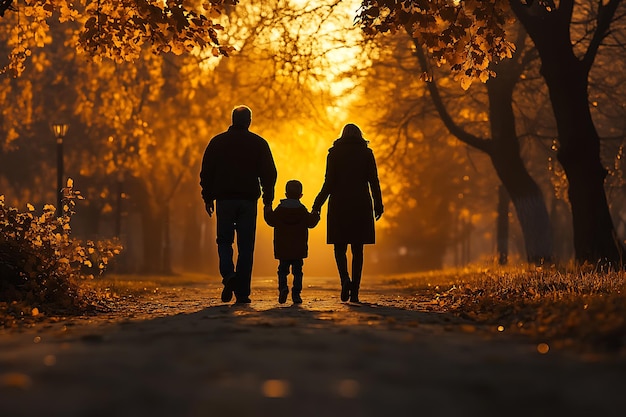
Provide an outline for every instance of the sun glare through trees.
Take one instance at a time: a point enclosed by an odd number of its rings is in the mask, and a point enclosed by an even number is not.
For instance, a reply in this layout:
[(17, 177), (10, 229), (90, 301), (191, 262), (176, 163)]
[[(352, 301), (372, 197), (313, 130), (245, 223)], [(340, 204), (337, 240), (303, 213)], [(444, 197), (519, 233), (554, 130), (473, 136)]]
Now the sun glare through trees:
[[(0, 0), (0, 416), (149, 415), (153, 417), (223, 415), (393, 415), (499, 415), (513, 405), (519, 415), (622, 415), (626, 407), (624, 369), (626, 346), (626, 1), (617, 0)], [(276, 176), (274, 200), (268, 188)]]
[[(228, 127), (232, 106), (244, 103), (253, 109), (252, 130), (269, 139), (278, 168), (277, 196), (282, 196), (285, 182), (295, 177), (304, 183), (304, 202), (309, 208), (323, 181), (327, 151), (349, 121), (360, 126), (379, 160), (379, 173), (387, 206), (386, 214), (377, 225), (379, 244), (372, 248), (369, 259), (380, 272), (438, 268), (494, 259), (538, 262), (601, 259), (614, 264), (626, 234), (623, 185), (621, 78), (601, 64), (609, 58), (616, 68), (623, 66), (621, 2), (582, 2), (572, 9), (572, 50), (581, 57), (589, 76), (590, 113), (599, 133), (575, 138), (566, 127), (567, 108), (555, 107), (556, 81), (541, 78), (549, 57), (533, 44), (551, 39), (531, 19), (544, 12), (550, 18), (569, 11), (559, 6), (548, 12), (542, 2), (472, 1), (399, 2), (365, 1), (236, 1), (58, 2), (33, 0), (8, 3), (0, 29), (5, 71), (2, 81), (2, 191), (8, 204), (23, 207), (27, 202), (39, 207), (55, 199), (56, 151), (48, 126), (59, 121), (72, 125), (62, 151), (65, 169), (86, 198), (73, 221), (76, 234), (120, 238), (126, 246), (127, 266), (168, 271), (183, 266), (201, 270), (214, 262), (208, 254), (215, 228), (198, 203), (197, 171), (207, 139)], [(590, 165), (606, 168), (606, 196), (599, 187), (600, 175), (590, 184), (576, 182), (579, 163), (568, 160), (569, 155), (598, 155)], [(581, 197), (586, 186), (594, 195), (602, 238), (593, 246), (579, 214), (588, 212)], [(312, 252), (326, 261), (333, 255), (325, 243), (325, 230), (322, 224), (312, 231)], [(270, 229), (262, 225), (258, 269), (269, 273)], [(595, 36), (583, 22), (602, 21)], [(533, 27), (526, 37), (523, 27)]]

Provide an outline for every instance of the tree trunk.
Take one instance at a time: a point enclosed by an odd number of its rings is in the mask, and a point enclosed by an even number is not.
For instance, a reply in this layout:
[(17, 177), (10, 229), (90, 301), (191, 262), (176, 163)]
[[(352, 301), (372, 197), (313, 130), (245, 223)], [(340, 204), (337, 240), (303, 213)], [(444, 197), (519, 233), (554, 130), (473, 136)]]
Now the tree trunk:
[(508, 261), (509, 215), (510, 198), (506, 189), (502, 184), (498, 188), (497, 224), (496, 231), (498, 262), (501, 265), (506, 265)]
[(141, 273), (163, 273), (163, 220), (162, 211), (157, 204), (152, 202), (145, 183), (143, 179), (129, 175), (126, 180), (126, 184), (133, 199), (133, 201), (141, 216), (142, 246), (142, 259), (139, 269)]
[(569, 183), (568, 195), (572, 210), (575, 256), (577, 261), (595, 263), (599, 261), (606, 261), (616, 264), (622, 262), (620, 248), (605, 194), (604, 183), (607, 172), (600, 159), (600, 141), (589, 111), (586, 71), (577, 70), (575, 65), (569, 66), (566, 71), (557, 60), (549, 60), (542, 65), (542, 73), (548, 85), (554, 113), (556, 118), (560, 144), (557, 157), (565, 172)]
[[(562, 2), (557, 10), (545, 11), (523, 7), (517, 2), (511, 1), (512, 8), (530, 35), (540, 55), (542, 64), (541, 73), (547, 84), (558, 131), (559, 147), (557, 158), (563, 167), (569, 183), (568, 194), (572, 210), (574, 238), (575, 257), (578, 262), (607, 262), (617, 266), (622, 262), (623, 246), (619, 243), (610, 214), (604, 188), (604, 182), (606, 171), (601, 162), (599, 137), (592, 119), (588, 102), (588, 75), (595, 56), (595, 50), (590, 48), (599, 46), (598, 33), (594, 34), (594, 39), (582, 60), (574, 54), (570, 33), (570, 27), (572, 16), (572, 4)], [(603, 8), (604, 12), (612, 12), (607, 8)]]
[[(203, 247), (202, 236), (202, 222), (201, 215), (209, 217), (203, 210), (201, 214), (199, 208), (200, 204), (194, 201), (193, 203), (190, 202), (185, 205), (184, 210), (183, 237), (183, 267), (185, 271), (204, 272), (207, 270), (203, 266), (203, 258), (209, 255), (202, 252), (200, 247)], [(210, 249), (214, 250), (213, 245)], [(211, 242), (214, 242), (214, 238)]]
[(540, 264), (552, 259), (552, 236), (549, 217), (545, 202), (540, 188), (529, 174), (520, 155), (520, 148), (515, 129), (515, 118), (512, 106), (512, 97), (518, 74), (508, 68), (509, 62), (499, 64), (497, 77), (488, 81), (487, 85), (489, 100), (489, 110), (491, 127), (492, 145), (490, 155), (494, 168), (507, 191), (515, 208), (524, 238), (525, 249), (528, 262)]
[(122, 209), (124, 179), (123, 174), (119, 173), (116, 182), (116, 199), (115, 222), (115, 228), (114, 235), (120, 240), (122, 233), (122, 219), (123, 207)]
[(162, 228), (163, 232), (162, 263), (161, 269), (163, 274), (169, 275), (173, 274), (171, 258), (172, 245), (171, 244), (171, 237), (170, 206), (169, 202), (165, 202), (162, 211)]
[(144, 273), (162, 273), (163, 269), (163, 261), (162, 257), (163, 253), (163, 232), (163, 223), (161, 217), (157, 213), (153, 213), (147, 206), (142, 208), (141, 214), (142, 218), (143, 246), (143, 262), (141, 270)]

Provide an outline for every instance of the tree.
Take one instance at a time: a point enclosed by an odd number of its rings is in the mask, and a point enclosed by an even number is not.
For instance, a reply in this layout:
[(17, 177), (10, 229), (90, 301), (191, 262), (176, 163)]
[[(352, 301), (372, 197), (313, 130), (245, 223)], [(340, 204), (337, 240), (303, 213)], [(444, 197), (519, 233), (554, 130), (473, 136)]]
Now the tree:
[[(440, 117), (449, 130), (461, 141), (487, 154), (490, 158), (497, 174), (507, 192), (506, 194), (500, 193), (501, 198), (510, 198), (516, 211), (524, 237), (526, 257), (529, 262), (540, 264), (552, 259), (552, 237), (549, 218), (542, 192), (536, 182), (529, 174), (521, 157), (519, 140), (517, 136), (513, 103), (513, 93), (522, 73), (532, 56), (532, 51), (520, 47), (511, 58), (489, 67), (497, 76), (486, 81), (487, 95), (487, 102), (490, 126), (490, 138), (480, 137), (465, 130), (455, 122), (439, 92), (436, 80), (431, 79), (427, 85)], [(421, 46), (414, 39), (417, 57), (423, 72), (429, 72), (427, 60)], [(522, 29), (517, 44), (523, 46), (525, 34)], [(509, 213), (502, 210), (501, 216)], [(502, 252), (500, 258), (506, 257)]]
[[(528, 48), (521, 48), (515, 52), (512, 58), (491, 66), (490, 70), (498, 73), (498, 77), (490, 78), (486, 84), (486, 89), (476, 85), (469, 94), (459, 94), (457, 85), (445, 71), (437, 71), (429, 65), (429, 60), (418, 41), (410, 36), (411, 31), (407, 30), (408, 36), (396, 35), (399, 41), (373, 46), (378, 52), (369, 54), (375, 56), (393, 56), (375, 65), (397, 66), (404, 77), (413, 77), (416, 81), (420, 76), (428, 80), (423, 86), (430, 94), (438, 116), (451, 134), (464, 143), (488, 155), (499, 178), (505, 185), (508, 192), (501, 194), (506, 200), (502, 213), (502, 222), (508, 224), (509, 194), (517, 212), (524, 238), (526, 258), (531, 262), (540, 263), (552, 259), (551, 233), (549, 218), (541, 189), (529, 174), (521, 155), (521, 149), (517, 134), (513, 101), (514, 90), (522, 73), (535, 54)], [(397, 112), (404, 113), (407, 120), (423, 109), (415, 103), (424, 92), (414, 84), (392, 74), (387, 82), (400, 82), (407, 98), (394, 101), (394, 105), (383, 106), (390, 111), (382, 111), (379, 117), (385, 120), (394, 120), (393, 113)], [(524, 44), (522, 39), (527, 38), (522, 29), (518, 43)], [(393, 49), (393, 53), (386, 54), (381, 49)], [(506, 258), (506, 253), (501, 253), (501, 259)]]
[(548, 8), (535, 3), (530, 6), (511, 0), (511, 7), (532, 38), (541, 58), (541, 73), (547, 84), (556, 121), (559, 138), (558, 160), (564, 169), (569, 183), (568, 194), (572, 209), (576, 258), (579, 262), (592, 262), (604, 261), (617, 265), (623, 261), (624, 249), (617, 236), (608, 206), (604, 185), (607, 172), (600, 159), (600, 139), (590, 112), (588, 84), (589, 74), (602, 42), (610, 33), (611, 25), (621, 0), (592, 1), (580, 7), (591, 6), (587, 9), (579, 12), (588, 20), (588, 30), (580, 40), (573, 40), (571, 34), (575, 6), (574, 2), (547, 2)]
[(603, 0), (584, 2), (580, 7), (589, 24), (583, 38), (573, 41), (570, 33), (575, 5), (574, 1), (560, 2), (547, 1), (502, 0), (449, 2), (445, 0), (431, 1), (408, 0), (401, 2), (365, 0), (357, 17), (365, 32), (373, 34), (410, 28), (413, 38), (438, 60), (439, 64), (448, 63), (456, 74), (464, 88), (468, 88), (474, 79), (485, 81), (493, 74), (489, 68), (491, 63), (512, 56), (513, 45), (506, 39), (503, 27), (507, 20), (507, 9), (511, 8), (535, 44), (542, 62), (542, 74), (548, 86), (559, 137), (558, 159), (563, 166), (569, 182), (568, 194), (572, 209), (576, 258), (580, 262), (608, 262), (615, 265), (622, 262), (625, 247), (618, 240), (608, 208), (604, 187), (606, 171), (600, 160), (599, 138), (590, 113), (588, 101), (588, 75), (602, 41), (609, 35), (612, 21), (622, 0)]
[[(396, 36), (378, 39), (374, 44), (369, 42), (366, 55), (372, 57), (370, 66), (364, 70), (358, 83), (362, 93), (361, 99), (355, 101), (352, 117), (357, 121), (363, 120), (364, 131), (377, 156), (386, 210), (380, 235), (381, 239), (376, 248), (378, 263), (396, 272), (420, 269), (438, 269), (454, 260), (457, 266), (470, 260), (467, 249), (461, 257), (458, 248), (469, 248), (470, 230), (474, 230), (474, 242), (486, 243), (487, 247), (474, 245), (473, 260), (480, 251), (491, 249), (495, 188), (493, 172), (488, 159), (454, 138), (442, 123), (428, 95), (427, 86), (415, 75), (419, 68), (409, 37)], [(454, 87), (448, 90), (456, 95), (450, 99), (456, 113), (465, 115), (464, 122), (477, 126), (485, 116), (483, 111), (474, 111), (475, 105), (459, 96), (459, 85), (448, 79), (444, 79)], [(489, 228), (485, 234), (478, 232), (485, 225)]]
[[(0, 97), (0, 106), (9, 109), (16, 137), (29, 138), (41, 145), (50, 140), (47, 123), (60, 115), (70, 119), (72, 136), (82, 138), (66, 152), (67, 165), (80, 174), (76, 181), (94, 212), (94, 224), (98, 225), (97, 217), (110, 224), (113, 212), (117, 211), (120, 181), (125, 195), (124, 205), (140, 213), (143, 252), (135, 262), (141, 269), (168, 273), (172, 265), (169, 254), (178, 229), (192, 230), (179, 223), (190, 217), (183, 211), (192, 206), (202, 210), (198, 180), (200, 158), (208, 140), (228, 124), (233, 105), (244, 102), (254, 109), (256, 131), (273, 133), (267, 137), (275, 144), (282, 143), (284, 152), (294, 150), (293, 155), (284, 155), (285, 160), (299, 153), (310, 157), (311, 148), (301, 151), (317, 139), (305, 129), (293, 129), (317, 114), (320, 122), (327, 120), (321, 100), (328, 95), (320, 58), (326, 51), (320, 48), (321, 35), (314, 41), (316, 30), (333, 9), (334, 2), (311, 9), (279, 8), (275, 2), (250, 2), (224, 14), (229, 40), (239, 49), (229, 59), (214, 58), (210, 50), (194, 50), (190, 53), (177, 55), (171, 52), (156, 54), (145, 44), (135, 62), (104, 59), (84, 59), (85, 55), (76, 50), (79, 22), (52, 22), (43, 47), (32, 49), (31, 64), (25, 67), (23, 78), (5, 78), (8, 87)], [(49, 167), (39, 163), (34, 183), (43, 182), (46, 190)], [(31, 136), (28, 126), (44, 127)], [(93, 226), (93, 233), (111, 233)], [(20, 113), (33, 116), (33, 120), (20, 118)], [(314, 46), (307, 56), (301, 49)], [(205, 213), (200, 213), (202, 221), (210, 222)], [(1, 26), (0, 35), (11, 28)], [(46, 195), (39, 195), (37, 200), (46, 200)]]

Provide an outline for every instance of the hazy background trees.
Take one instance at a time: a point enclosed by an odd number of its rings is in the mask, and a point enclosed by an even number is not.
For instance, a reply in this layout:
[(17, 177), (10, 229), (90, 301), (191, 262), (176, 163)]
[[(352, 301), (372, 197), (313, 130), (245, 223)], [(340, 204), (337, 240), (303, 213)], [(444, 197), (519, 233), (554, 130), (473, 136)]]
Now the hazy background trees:
[[(402, 24), (397, 32), (369, 39), (353, 21), (360, 3), (345, 1), (249, 1), (234, 5), (218, 2), (210, 17), (221, 37), (217, 51), (210, 44), (201, 49), (191, 38), (183, 49), (173, 48), (176, 40), (144, 37), (124, 56), (122, 48), (84, 54), (81, 37), (94, 11), (60, 22), (52, 18), (44, 36), (16, 37), (17, 13), (9, 11), (0, 21), (0, 56), (10, 57), (18, 39), (29, 47), (19, 78), (8, 71), (2, 79), (0, 128), (4, 134), (0, 156), (0, 191), (11, 205), (23, 206), (29, 201), (38, 207), (55, 200), (55, 145), (49, 124), (58, 121), (71, 123), (65, 146), (66, 174), (86, 196), (73, 220), (75, 233), (90, 237), (119, 237), (126, 249), (115, 265), (119, 270), (169, 273), (183, 269), (216, 274), (213, 222), (204, 212), (198, 182), (200, 157), (209, 138), (227, 128), (233, 106), (244, 103), (253, 108), (253, 130), (269, 139), (279, 172), (276, 194), (281, 199), (285, 182), (296, 177), (304, 183), (303, 203), (309, 208), (322, 183), (326, 153), (346, 122), (359, 124), (378, 159), (386, 213), (378, 225), (378, 244), (368, 249), (369, 272), (397, 272), (462, 265), (471, 261), (496, 259), (499, 187), (498, 172), (509, 167), (506, 162), (497, 169), (493, 153), (461, 141), (470, 134), (479, 143), (498, 142), (492, 122), (503, 120), (494, 110), (489, 88), (500, 82), (511, 82), (508, 95), (495, 109), (510, 104), (515, 120), (504, 139), (511, 141), (521, 164), (538, 187), (553, 228), (539, 222), (539, 232), (554, 234), (553, 258), (564, 263), (574, 255), (567, 178), (556, 157), (560, 147), (550, 97), (540, 72), (540, 61), (525, 60), (512, 81), (503, 76), (486, 85), (481, 83), (520, 57), (538, 55), (530, 42), (523, 45), (509, 28), (507, 41), (497, 44), (481, 58), (473, 57), (477, 70), (461, 77), (458, 72), (469, 65), (460, 57), (444, 66), (445, 57), (462, 54), (464, 41), (459, 35), (443, 50), (435, 33), (420, 33), (422, 43), (412, 41)], [(608, 174), (605, 184), (607, 205), (613, 218), (617, 238), (623, 242), (626, 231), (623, 169), (624, 127), (623, 70), (625, 55), (618, 40), (600, 49), (589, 77), (589, 108), (602, 141), (600, 156)], [(334, 273), (331, 249), (325, 243), (325, 222), (311, 232), (310, 260), (306, 264), (308, 274)], [(514, 211), (501, 210), (500, 223), (508, 226), (511, 257), (515, 261), (529, 258), (529, 239)], [(276, 266), (272, 256), (270, 228), (259, 222), (255, 273), (273, 275)], [(509, 10), (497, 1), (498, 13), (483, 20), (459, 21), (459, 29), (484, 24), (493, 33), (513, 22), (498, 17)], [(453, 124), (442, 122), (442, 111), (431, 98), (434, 85)], [(434, 66), (425, 72), (416, 53), (421, 45)], [(452, 17), (446, 7), (427, 11), (425, 28), (433, 22), (427, 16), (443, 11), (444, 20)], [(105, 43), (131, 42), (111, 35)], [(516, 55), (508, 42), (518, 40)], [(115, 50), (119, 59), (105, 58)], [(53, 9), (61, 17), (70, 12)], [(538, 220), (531, 210), (529, 222)]]

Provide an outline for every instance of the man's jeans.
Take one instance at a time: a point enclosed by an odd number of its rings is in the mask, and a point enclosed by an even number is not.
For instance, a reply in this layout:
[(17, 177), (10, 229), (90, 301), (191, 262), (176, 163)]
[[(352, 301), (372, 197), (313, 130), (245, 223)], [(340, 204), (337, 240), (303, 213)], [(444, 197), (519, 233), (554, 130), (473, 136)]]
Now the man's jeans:
[(280, 290), (288, 288), (287, 281), (287, 277), (290, 271), (290, 266), (293, 274), (293, 284), (292, 293), (296, 293), (298, 294), (302, 291), (303, 269), (302, 271), (303, 263), (303, 259), (297, 259), (295, 260), (280, 260), (278, 270), (277, 272), (278, 276), (278, 288), (280, 292)]
[[(257, 201), (245, 200), (217, 200), (216, 205), (217, 233), (217, 239), (219, 262), (219, 269), (223, 282), (230, 277), (234, 277), (235, 281), (233, 287), (236, 299), (244, 298), (250, 295), (251, 278), (253, 262), (257, 213)], [(235, 268), (233, 261), (233, 246), (236, 231), (238, 255)]]

